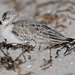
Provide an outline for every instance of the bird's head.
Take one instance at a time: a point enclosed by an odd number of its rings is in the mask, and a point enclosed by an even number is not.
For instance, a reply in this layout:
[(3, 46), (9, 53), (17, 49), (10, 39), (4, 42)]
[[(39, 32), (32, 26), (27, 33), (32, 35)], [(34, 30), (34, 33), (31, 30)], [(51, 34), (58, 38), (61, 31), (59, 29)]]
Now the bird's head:
[(2, 22), (1, 20), (0, 24), (5, 25), (9, 24), (7, 23), (13, 23), (11, 22), (15, 21), (15, 19), (20, 15), (16, 12), (12, 11), (7, 11), (3, 13), (2, 18)]

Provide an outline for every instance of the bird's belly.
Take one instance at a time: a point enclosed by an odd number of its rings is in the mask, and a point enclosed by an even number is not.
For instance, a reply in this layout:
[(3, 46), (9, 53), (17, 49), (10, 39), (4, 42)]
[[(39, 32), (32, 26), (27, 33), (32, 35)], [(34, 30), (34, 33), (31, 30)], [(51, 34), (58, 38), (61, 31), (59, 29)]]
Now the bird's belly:
[(23, 43), (23, 42), (17, 39), (15, 35), (11, 32), (12, 28), (13, 27), (9, 26), (6, 28), (2, 28), (1, 32), (3, 37), (3, 38), (7, 40), (7, 43)]

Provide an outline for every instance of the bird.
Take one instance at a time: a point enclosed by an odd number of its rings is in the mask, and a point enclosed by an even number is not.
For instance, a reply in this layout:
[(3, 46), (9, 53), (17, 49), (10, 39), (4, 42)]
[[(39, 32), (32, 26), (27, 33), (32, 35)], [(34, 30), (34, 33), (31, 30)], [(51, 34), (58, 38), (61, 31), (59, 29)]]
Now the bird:
[(2, 20), (0, 21), (1, 29), (1, 33), (3, 37), (3, 38), (7, 40), (6, 42), (9, 44), (10, 43), (23, 44), (28, 42), (30, 43), (31, 41), (35, 41), (36, 45), (42, 45), (44, 47), (51, 47), (49, 48), (53, 47), (58, 44), (60, 45), (61, 44), (69, 42), (73, 42), (74, 40), (75, 39), (71, 38), (65, 36), (51, 28), (46, 25), (42, 24), (36, 20), (35, 19), (31, 19), (26, 17), (20, 16), (17, 12), (13, 11), (7, 11), (5, 12), (4, 12), (2, 16)]

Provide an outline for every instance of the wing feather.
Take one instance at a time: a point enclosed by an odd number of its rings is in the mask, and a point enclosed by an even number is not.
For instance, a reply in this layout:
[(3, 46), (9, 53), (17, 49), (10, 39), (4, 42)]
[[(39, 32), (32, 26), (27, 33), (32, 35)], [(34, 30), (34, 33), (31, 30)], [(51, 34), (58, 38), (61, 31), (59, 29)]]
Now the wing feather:
[[(45, 25), (39, 23), (38, 21), (34, 20), (20, 20), (22, 21), (17, 21), (11, 24), (13, 24), (13, 30), (11, 30), (17, 34), (18, 35), (19, 33), (21, 37), (18, 37), (18, 38), (22, 40), (21, 38), (22, 36), (24, 39), (25, 35), (30, 37), (32, 33), (33, 34), (34, 34), (34, 33), (38, 35), (39, 36), (43, 36), (45, 38), (56, 40), (66, 41), (70, 41), (66, 39), (69, 39), (56, 31), (50, 28)], [(22, 32), (23, 34), (24, 35), (21, 34)], [(21, 32), (21, 30), (22, 30), (22, 31)], [(34, 36), (35, 35), (33, 35), (33, 36)]]

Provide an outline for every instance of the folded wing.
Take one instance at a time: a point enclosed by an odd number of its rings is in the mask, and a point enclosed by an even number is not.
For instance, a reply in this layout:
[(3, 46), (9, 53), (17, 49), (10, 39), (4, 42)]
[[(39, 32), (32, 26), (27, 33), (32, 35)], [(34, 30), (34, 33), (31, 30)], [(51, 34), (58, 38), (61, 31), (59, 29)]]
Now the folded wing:
[[(33, 35), (34, 36), (33, 34), (35, 34), (39, 36), (44, 36), (42, 37), (55, 40), (62, 41), (72, 41), (73, 39), (72, 38), (68, 38), (66, 37), (54, 30), (45, 25), (39, 23), (38, 21), (34, 20), (22, 20), (20, 21), (14, 22), (13, 25), (13, 29), (12, 33), (13, 31), (16, 35), (20, 35), (19, 34), (23, 37), (26, 35), (29, 36)], [(24, 35), (21, 35), (22, 32)], [(17, 27), (17, 25), (18, 25), (18, 26)], [(22, 31), (21, 32), (21, 30), (22, 30)]]

